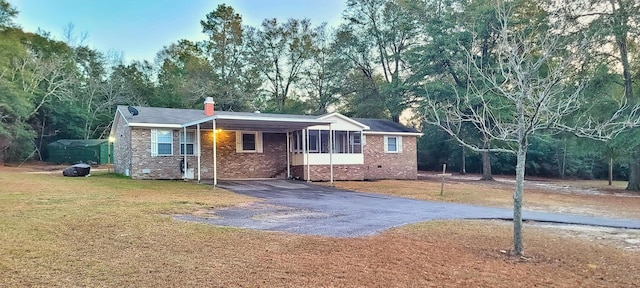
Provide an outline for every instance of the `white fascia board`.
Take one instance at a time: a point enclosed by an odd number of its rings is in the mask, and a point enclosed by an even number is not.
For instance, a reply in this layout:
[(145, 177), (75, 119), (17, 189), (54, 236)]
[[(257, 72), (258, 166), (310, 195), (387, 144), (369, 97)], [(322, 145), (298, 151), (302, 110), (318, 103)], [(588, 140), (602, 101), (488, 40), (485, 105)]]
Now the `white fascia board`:
[(121, 116), (121, 111), (120, 113), (119, 109), (116, 109), (116, 111), (114, 115), (114, 118), (111, 125), (110, 130), (109, 136), (111, 136), (115, 135), (115, 130), (117, 126), (118, 122), (118, 120), (120, 117), (125, 118)]
[(418, 137), (423, 136), (423, 133), (409, 132), (390, 132), (370, 131), (363, 131), (363, 134), (368, 135), (388, 135), (407, 136), (414, 136)]
[(222, 120), (238, 120), (261, 121), (289, 122), (292, 123), (301, 123), (299, 122), (309, 123), (317, 125), (328, 125), (336, 121), (331, 121), (315, 119), (304, 118), (274, 117), (269, 117), (238, 115), (214, 115), (203, 119), (182, 124), (181, 127), (185, 127), (194, 125), (219, 119)]
[(326, 114), (319, 117), (318, 119), (324, 119), (335, 116), (343, 120), (351, 123), (358, 126), (362, 127), (363, 130), (370, 130), (370, 127), (353, 119), (343, 115), (337, 112), (333, 112), (333, 113)]
[(116, 115), (119, 114), (122, 119), (124, 119), (125, 123), (125, 125), (129, 123), (129, 122), (126, 117), (120, 109), (115, 109), (117, 110)]
[(124, 125), (122, 126), (126, 126), (128, 125), (128, 121), (125, 116), (120, 109), (116, 109), (116, 111), (114, 115), (114, 119), (112, 123), (109, 135), (110, 137), (115, 135), (116, 131), (115, 131), (118, 121), (118, 119), (122, 119), (124, 121)]
[(185, 126), (178, 124), (169, 124), (149, 123), (130, 123), (126, 126), (133, 127), (139, 127), (158, 128), (182, 128)]
[(265, 117), (255, 116), (233, 115), (219, 115), (216, 119), (235, 120), (240, 120), (263, 121), (267, 121), (286, 122), (299, 123), (301, 122), (317, 124), (323, 124), (327, 125), (332, 123), (335, 121), (331, 121), (309, 118), (299, 118), (281, 117), (283, 118), (277, 117)]
[(194, 121), (182, 124), (181, 127), (186, 127), (195, 125), (207, 122), (209, 122), (218, 118), (218, 115), (214, 115), (212, 116), (211, 116)]

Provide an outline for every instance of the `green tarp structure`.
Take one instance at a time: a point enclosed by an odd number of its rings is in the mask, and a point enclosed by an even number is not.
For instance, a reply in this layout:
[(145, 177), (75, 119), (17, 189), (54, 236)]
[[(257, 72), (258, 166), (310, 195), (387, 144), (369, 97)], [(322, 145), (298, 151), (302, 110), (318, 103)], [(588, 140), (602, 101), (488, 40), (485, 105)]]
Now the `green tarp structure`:
[[(113, 150), (108, 148), (114, 148), (109, 146), (108, 139), (70, 140), (72, 139), (61, 139), (47, 145), (48, 155), (47, 162), (58, 164), (90, 163), (103, 164), (113, 163)], [(109, 152), (111, 152), (111, 159), (109, 160)]]

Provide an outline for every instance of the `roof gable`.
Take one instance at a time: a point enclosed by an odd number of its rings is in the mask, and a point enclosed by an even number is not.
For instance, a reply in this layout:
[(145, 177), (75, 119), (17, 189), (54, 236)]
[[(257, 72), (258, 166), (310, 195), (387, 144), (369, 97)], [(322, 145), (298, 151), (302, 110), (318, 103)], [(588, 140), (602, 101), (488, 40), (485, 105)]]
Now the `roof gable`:
[[(337, 124), (339, 121), (343, 122), (343, 125), (336, 125), (334, 123), (334, 126), (354, 126), (358, 128), (358, 130), (367, 130), (371, 129), (367, 125), (357, 121), (352, 118), (350, 118), (341, 114), (337, 112), (327, 114), (323, 115), (317, 117), (317, 119), (325, 120), (329, 120), (332, 119), (337, 120)], [(345, 123), (348, 125), (344, 125)], [(341, 128), (336, 128), (339, 129)], [(344, 129), (347, 130), (349, 129)]]

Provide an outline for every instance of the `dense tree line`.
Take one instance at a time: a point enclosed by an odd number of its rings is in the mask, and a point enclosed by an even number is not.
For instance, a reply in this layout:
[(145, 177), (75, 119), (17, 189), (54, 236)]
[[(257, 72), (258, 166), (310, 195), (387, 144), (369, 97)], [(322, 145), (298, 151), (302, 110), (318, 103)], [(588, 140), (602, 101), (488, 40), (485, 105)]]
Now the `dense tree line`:
[[(214, 97), (218, 110), (318, 114), (336, 110), (349, 116), (385, 118), (398, 121), (403, 118), (426, 134), (419, 142), (419, 168), (435, 169), (444, 163), (463, 172), (484, 172), (483, 179), (491, 179), (493, 173), (513, 174), (516, 169), (516, 155), (505, 151), (510, 148), (508, 139), (496, 137), (502, 124), (515, 118), (515, 111), (504, 102), (495, 86), (509, 77), (505, 72), (503, 27), (507, 21), (510, 33), (557, 41), (537, 44), (523, 38), (517, 44), (530, 43), (532, 59), (542, 59), (546, 52), (555, 55), (534, 72), (541, 76), (555, 72), (565, 74), (555, 79), (563, 87), (553, 93), (554, 99), (569, 99), (577, 93), (591, 105), (577, 107), (561, 119), (567, 129), (560, 132), (540, 128), (527, 141), (527, 175), (559, 177), (602, 178), (612, 174), (616, 179), (630, 179), (629, 190), (640, 190), (640, 146), (637, 127), (610, 135), (616, 137), (583, 137), (575, 124), (605, 122), (617, 108), (633, 106), (639, 99), (638, 43), (640, 4), (632, 0), (531, 1), (461, 0), (347, 0), (342, 24), (333, 27), (303, 19), (266, 19), (257, 27), (245, 25), (241, 16), (231, 7), (223, 4), (203, 16), (199, 23), (208, 40), (196, 42), (182, 39), (168, 45), (158, 52), (155, 61), (123, 61), (121, 55), (99, 51), (86, 46), (69, 26), (63, 39), (54, 39), (48, 32), (27, 33), (14, 20), (18, 12), (5, 0), (0, 0), (0, 159), (9, 163), (44, 158), (46, 144), (61, 138), (103, 138), (108, 132), (116, 105), (142, 105), (179, 108), (201, 108), (204, 97)], [(464, 104), (463, 113), (485, 113), (485, 120), (474, 123), (462, 121), (449, 133), (436, 125), (432, 116), (443, 116), (448, 103)], [(560, 65), (570, 65), (571, 71), (553, 70)], [(500, 8), (509, 11), (509, 18), (501, 17)], [(430, 103), (439, 108), (434, 111), (428, 109)], [(628, 116), (632, 109), (622, 110)]]

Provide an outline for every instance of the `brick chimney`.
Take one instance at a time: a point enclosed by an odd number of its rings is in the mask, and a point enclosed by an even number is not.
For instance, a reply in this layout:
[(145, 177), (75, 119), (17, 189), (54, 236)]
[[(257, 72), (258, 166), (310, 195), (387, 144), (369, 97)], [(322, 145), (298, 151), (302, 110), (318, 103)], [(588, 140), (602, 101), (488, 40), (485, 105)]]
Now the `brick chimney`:
[(204, 109), (205, 115), (209, 116), (213, 116), (215, 112), (214, 111), (214, 107), (215, 103), (212, 97), (206, 97), (206, 99), (204, 103)]

